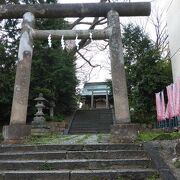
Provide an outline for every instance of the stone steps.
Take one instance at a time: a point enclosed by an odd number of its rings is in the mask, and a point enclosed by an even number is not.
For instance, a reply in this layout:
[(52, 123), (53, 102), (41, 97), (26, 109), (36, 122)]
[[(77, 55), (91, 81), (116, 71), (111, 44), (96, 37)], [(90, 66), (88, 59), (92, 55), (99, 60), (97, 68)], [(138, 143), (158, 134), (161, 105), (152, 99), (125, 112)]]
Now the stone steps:
[(99, 124), (96, 123), (96, 126), (94, 124), (90, 123), (92, 124), (85, 124), (81, 123), (83, 124), (74, 124), (73, 127), (76, 128), (82, 129), (83, 128), (89, 128), (100, 129), (99, 127), (96, 127), (98, 125), (98, 126), (102, 126), (101, 127), (101, 129), (110, 129), (110, 125), (112, 124)]
[(85, 179), (92, 180), (113, 180), (123, 178), (131, 180), (144, 180), (148, 177), (150, 177), (157, 174), (157, 171), (153, 168), (153, 164), (148, 155), (141, 144), (90, 144), (86, 145), (0, 145), (0, 179), (7, 180), (50, 180), (87, 180)]
[(157, 173), (154, 169), (114, 169), (112, 170), (74, 170), (70, 171), (66, 170), (53, 171), (55, 170), (49, 171), (3, 171), (0, 175), (0, 179), (15, 180), (36, 180), (34, 179), (41, 180), (120, 180), (125, 178), (129, 180), (143, 180), (147, 177), (151, 177)]
[[(73, 128), (75, 128), (79, 130), (79, 129), (82, 130), (80, 129), (85, 130), (92, 129), (101, 130), (106, 129), (110, 129), (110, 123), (108, 127), (107, 124), (101, 126), (99, 123), (98, 125), (102, 127), (101, 128), (101, 129), (97, 127), (92, 126), (92, 124), (90, 125), (87, 124), (83, 125), (85, 124), (82, 124), (78, 125), (74, 125)], [(73, 130), (73, 129), (72, 128), (72, 130)]]
[(82, 144), (62, 145), (0, 145), (0, 153), (15, 152), (19, 152), (34, 151), (32, 152), (41, 151), (83, 151), (102, 150), (142, 150), (143, 148), (141, 144), (125, 144), (127, 143), (121, 144), (109, 144), (105, 143), (107, 144), (92, 144), (80, 145)]
[(110, 132), (110, 128), (113, 123), (112, 110), (108, 109), (98, 109), (94, 110), (77, 110), (75, 114), (72, 122), (69, 128), (69, 134), (74, 134), (91, 133), (108, 133)]
[(94, 151), (54, 151), (48, 152), (50, 151), (34, 152), (16, 152), (0, 153), (0, 160), (31, 160), (29, 159), (43, 160), (66, 159), (121, 159), (134, 158), (136, 159), (143, 158), (147, 157), (147, 153), (145, 151), (141, 150), (98, 150)]
[(110, 130), (110, 124), (109, 127), (105, 125), (102, 125), (103, 126), (100, 125), (98, 126), (101, 126), (101, 129), (97, 127), (94, 127), (90, 125), (91, 126), (80, 124), (82, 125), (76, 125), (78, 126), (74, 125), (73, 128), (75, 128), (70, 131), (75, 130), (88, 130), (92, 129), (97, 130), (102, 130), (106, 129)]
[(89, 125), (93, 127), (95, 123), (97, 125), (102, 125), (106, 127), (106, 125), (110, 125), (113, 123), (107, 122), (103, 121), (105, 122), (98, 122), (94, 121), (93, 123), (93, 121), (89, 122), (85, 122), (78, 121), (74, 122), (73, 126), (74, 125), (75, 127), (75, 125), (80, 126), (84, 126)]
[(70, 130), (72, 131), (68, 134), (85, 134), (83, 133), (90, 134), (94, 134), (101, 133), (108, 134), (110, 131), (110, 129), (100, 129), (102, 130), (96, 129), (90, 129), (92, 128), (84, 129), (79, 128), (75, 130)]
[(87, 170), (89, 169), (93, 170), (100, 169), (111, 169), (118, 168), (116, 169), (131, 168), (152, 168), (152, 163), (148, 159), (144, 159), (140, 158), (142, 159), (93, 159), (89, 159), (61, 160), (0, 160), (0, 170), (7, 170), (5, 169), (12, 170), (43, 170), (47, 168), (54, 170), (67, 170), (65, 169), (74, 170), (83, 169)]

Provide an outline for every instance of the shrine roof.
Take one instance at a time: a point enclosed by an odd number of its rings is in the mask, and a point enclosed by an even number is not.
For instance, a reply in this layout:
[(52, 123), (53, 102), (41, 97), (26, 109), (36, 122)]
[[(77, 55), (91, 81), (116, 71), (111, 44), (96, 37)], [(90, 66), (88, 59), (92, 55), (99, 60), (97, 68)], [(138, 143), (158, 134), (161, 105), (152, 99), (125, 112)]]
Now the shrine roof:
[(85, 83), (82, 91), (81, 96), (90, 96), (92, 95), (92, 91), (94, 95), (106, 95), (108, 90), (109, 93), (109, 87), (107, 82), (88, 82), (86, 83)]

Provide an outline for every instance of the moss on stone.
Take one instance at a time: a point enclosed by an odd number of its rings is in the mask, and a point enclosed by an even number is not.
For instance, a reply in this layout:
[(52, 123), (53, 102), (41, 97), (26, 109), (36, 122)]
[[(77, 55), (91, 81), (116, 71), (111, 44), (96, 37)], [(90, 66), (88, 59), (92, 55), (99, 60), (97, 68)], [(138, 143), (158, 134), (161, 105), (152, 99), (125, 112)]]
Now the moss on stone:
[(47, 163), (46, 161), (44, 164), (40, 165), (39, 170), (47, 171), (51, 171), (56, 169), (52, 166), (52, 165)]
[(77, 144), (84, 144), (86, 140), (90, 137), (91, 134), (87, 134), (83, 136), (83, 137), (76, 141)]
[(28, 137), (25, 141), (25, 144), (60, 144), (65, 141), (67, 141), (71, 139), (77, 137), (75, 136), (70, 136), (59, 134), (54, 133), (52, 134), (51, 134), (43, 136), (32, 136)]
[(168, 132), (170, 133), (165, 132), (161, 131), (163, 132), (143, 132), (139, 133), (137, 140), (138, 141), (145, 141), (160, 140), (168, 140), (179, 139), (180, 137), (180, 132)]
[(176, 168), (180, 168), (180, 159), (177, 159), (174, 163), (174, 165)]

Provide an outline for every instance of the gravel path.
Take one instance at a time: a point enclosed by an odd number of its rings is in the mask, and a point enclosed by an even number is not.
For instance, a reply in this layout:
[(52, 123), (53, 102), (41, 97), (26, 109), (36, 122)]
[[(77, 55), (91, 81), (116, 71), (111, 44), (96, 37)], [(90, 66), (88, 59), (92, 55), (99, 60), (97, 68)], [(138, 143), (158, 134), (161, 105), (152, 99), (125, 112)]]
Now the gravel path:
[[(68, 135), (59, 137), (58, 144), (92, 144), (103, 143), (107, 143), (109, 138), (109, 134), (84, 134), (82, 135)], [(57, 140), (56, 141), (57, 143)]]
[(89, 136), (89, 138), (88, 138), (83, 142), (86, 144), (97, 144), (99, 142), (97, 140), (98, 138), (96, 134)]

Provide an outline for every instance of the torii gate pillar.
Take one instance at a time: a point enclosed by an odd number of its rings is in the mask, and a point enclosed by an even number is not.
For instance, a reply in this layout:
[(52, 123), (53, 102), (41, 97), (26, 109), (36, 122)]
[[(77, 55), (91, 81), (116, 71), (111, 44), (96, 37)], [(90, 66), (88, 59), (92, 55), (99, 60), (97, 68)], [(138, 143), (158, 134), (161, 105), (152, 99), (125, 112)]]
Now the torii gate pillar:
[(112, 34), (109, 38), (109, 44), (111, 63), (112, 85), (113, 89), (114, 104), (115, 114), (115, 123), (129, 123), (130, 121), (129, 108), (128, 99), (127, 88), (125, 71), (124, 66), (124, 61), (122, 43), (120, 25), (119, 18), (119, 14), (115, 11), (111, 10), (108, 14), (108, 26), (112, 28)]
[(114, 125), (112, 126), (111, 131), (112, 137), (111, 142), (115, 143), (124, 142), (131, 142), (135, 140), (137, 136), (138, 129), (139, 129), (138, 125), (132, 124), (131, 124), (128, 99), (128, 95), (126, 79), (125, 71), (124, 66), (123, 47), (122, 42), (120, 25), (119, 16), (118, 12), (112, 10), (108, 12), (108, 26), (112, 28), (112, 33), (109, 38), (109, 44), (111, 63), (112, 84), (113, 90), (114, 107), (115, 115)]
[(26, 125), (27, 109), (28, 104), (29, 90), (31, 71), (32, 58), (33, 52), (33, 41), (31, 33), (31, 30), (34, 26), (35, 18), (33, 14), (29, 12), (28, 12), (24, 14), (23, 19), (22, 26), (22, 30), (19, 47), (18, 58), (15, 81), (13, 99), (12, 105), (10, 122), (10, 126), (4, 126), (3, 129), (3, 134), (5, 141), (14, 143), (18, 141), (18, 142), (26, 136), (30, 135), (31, 131), (31, 127), (30, 125)]

